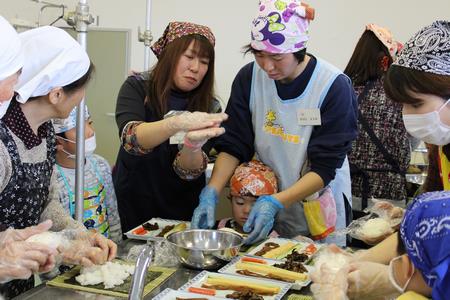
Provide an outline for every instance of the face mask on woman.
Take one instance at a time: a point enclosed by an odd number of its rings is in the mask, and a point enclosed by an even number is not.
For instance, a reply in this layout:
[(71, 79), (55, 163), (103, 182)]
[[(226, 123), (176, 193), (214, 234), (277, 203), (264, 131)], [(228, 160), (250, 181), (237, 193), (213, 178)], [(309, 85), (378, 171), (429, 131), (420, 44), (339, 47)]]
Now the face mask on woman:
[(403, 114), (403, 119), (405, 127), (409, 134), (427, 143), (440, 146), (445, 145), (450, 143), (450, 126), (445, 124), (441, 121), (439, 113), (450, 101), (450, 98), (438, 110), (423, 114)]
[[(96, 141), (95, 132), (94, 135), (86, 139), (85, 140), (85, 156), (93, 154), (96, 148)], [(66, 153), (68, 158), (72, 159), (76, 159), (76, 154), (69, 153), (69, 152), (64, 149), (61, 150), (65, 153)], [(75, 144), (76, 142), (62, 137), (58, 137), (64, 140)]]
[(389, 279), (392, 284), (400, 293), (404, 293), (410, 282), (414, 274), (415, 270), (415, 268), (413, 264), (411, 264), (413, 269), (413, 270), (410, 277), (408, 278), (403, 287), (399, 287), (401, 286), (396, 282), (394, 274), (393, 264), (395, 260), (397, 260), (401, 259), (402, 256), (398, 256), (398, 257), (393, 258), (390, 262), (388, 267)]

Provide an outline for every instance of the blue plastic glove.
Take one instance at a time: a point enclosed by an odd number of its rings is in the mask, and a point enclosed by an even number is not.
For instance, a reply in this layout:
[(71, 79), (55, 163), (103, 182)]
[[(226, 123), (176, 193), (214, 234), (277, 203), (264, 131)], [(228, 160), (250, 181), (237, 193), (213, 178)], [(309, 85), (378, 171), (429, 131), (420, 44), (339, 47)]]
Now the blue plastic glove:
[(194, 211), (191, 223), (191, 228), (197, 229), (198, 228), (204, 229), (213, 227), (215, 223), (215, 208), (218, 201), (218, 196), (217, 191), (213, 188), (207, 185), (203, 188), (199, 197), (199, 205)]
[(275, 198), (271, 195), (265, 195), (258, 198), (255, 204), (252, 208), (248, 219), (244, 225), (243, 229), (246, 233), (252, 231), (244, 242), (244, 243), (248, 245), (253, 244), (267, 237), (274, 224), (275, 216), (284, 206)]

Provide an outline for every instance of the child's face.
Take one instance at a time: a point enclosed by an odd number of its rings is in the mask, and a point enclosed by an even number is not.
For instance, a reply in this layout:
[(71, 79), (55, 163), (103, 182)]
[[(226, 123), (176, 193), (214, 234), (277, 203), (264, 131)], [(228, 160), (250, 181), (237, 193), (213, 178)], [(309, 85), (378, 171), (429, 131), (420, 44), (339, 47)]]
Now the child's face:
[(257, 198), (252, 196), (232, 196), (231, 200), (232, 208), (232, 212), (234, 220), (242, 227), (245, 223), (247, 220), (252, 207), (256, 201)]

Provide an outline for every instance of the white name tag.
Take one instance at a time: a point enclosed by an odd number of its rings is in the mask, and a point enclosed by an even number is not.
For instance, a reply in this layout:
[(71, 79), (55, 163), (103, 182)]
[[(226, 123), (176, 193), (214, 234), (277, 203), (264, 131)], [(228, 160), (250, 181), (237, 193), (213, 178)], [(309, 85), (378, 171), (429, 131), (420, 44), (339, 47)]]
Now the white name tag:
[(321, 120), (320, 109), (300, 109), (297, 111), (297, 115), (298, 125), (321, 125)]
[(187, 132), (181, 131), (170, 137), (170, 141), (169, 139), (170, 144), (183, 144), (184, 142), (184, 140), (186, 133)]

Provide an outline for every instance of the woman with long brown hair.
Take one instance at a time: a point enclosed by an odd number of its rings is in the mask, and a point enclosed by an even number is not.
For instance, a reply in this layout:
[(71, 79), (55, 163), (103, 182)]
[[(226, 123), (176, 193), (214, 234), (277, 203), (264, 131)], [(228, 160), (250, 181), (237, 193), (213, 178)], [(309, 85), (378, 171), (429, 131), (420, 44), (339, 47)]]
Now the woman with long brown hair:
[(130, 76), (125, 82), (119, 92), (116, 109), (116, 118), (122, 145), (119, 152), (113, 176), (122, 226), (124, 232), (154, 217), (158, 217), (182, 220), (189, 220), (198, 202), (198, 196), (205, 183), (204, 171), (207, 164), (207, 152), (210, 147), (205, 141), (223, 133), (224, 129), (218, 126), (227, 118), (226, 114), (216, 113), (221, 109), (218, 101), (214, 99), (214, 50), (215, 38), (208, 27), (186, 22), (170, 22), (161, 38), (151, 48), (159, 60), (150, 72)]
[[(402, 119), (401, 104), (393, 102), (386, 95), (383, 85), (383, 80), (386, 73), (396, 56), (399, 46), (388, 29), (374, 24), (368, 24), (359, 40), (351, 57), (345, 69), (344, 73), (351, 78), (358, 98), (358, 128), (359, 134), (357, 139), (353, 141), (349, 159), (351, 171), (353, 203), (361, 201), (361, 210), (367, 207), (367, 200), (372, 197), (389, 199), (399, 201), (407, 201), (405, 172), (410, 162), (410, 148), (408, 136)], [(353, 208), (359, 211), (359, 204)]]

